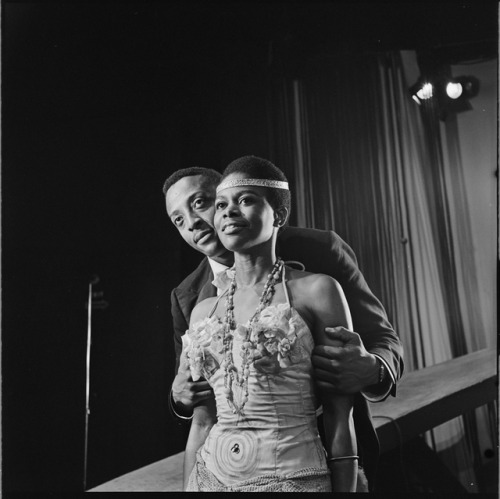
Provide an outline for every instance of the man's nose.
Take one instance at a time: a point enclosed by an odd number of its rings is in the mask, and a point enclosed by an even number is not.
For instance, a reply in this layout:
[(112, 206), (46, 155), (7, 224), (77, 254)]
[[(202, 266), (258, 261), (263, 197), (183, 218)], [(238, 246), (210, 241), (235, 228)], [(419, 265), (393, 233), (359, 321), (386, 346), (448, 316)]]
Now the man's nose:
[(195, 215), (192, 215), (187, 217), (187, 222), (188, 230), (192, 231), (200, 228), (202, 224), (203, 223), (201, 218)]

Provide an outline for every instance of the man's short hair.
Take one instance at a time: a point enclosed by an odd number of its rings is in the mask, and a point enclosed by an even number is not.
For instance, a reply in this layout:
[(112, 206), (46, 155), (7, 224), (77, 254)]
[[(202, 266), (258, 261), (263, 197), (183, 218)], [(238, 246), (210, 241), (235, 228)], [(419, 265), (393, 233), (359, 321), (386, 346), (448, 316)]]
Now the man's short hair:
[(194, 166), (196, 167), (191, 167), (177, 170), (166, 179), (163, 186), (163, 194), (166, 195), (169, 188), (183, 178), (189, 176), (194, 176), (201, 175), (207, 179), (215, 186), (219, 183), (222, 176), (221, 173), (213, 169)]

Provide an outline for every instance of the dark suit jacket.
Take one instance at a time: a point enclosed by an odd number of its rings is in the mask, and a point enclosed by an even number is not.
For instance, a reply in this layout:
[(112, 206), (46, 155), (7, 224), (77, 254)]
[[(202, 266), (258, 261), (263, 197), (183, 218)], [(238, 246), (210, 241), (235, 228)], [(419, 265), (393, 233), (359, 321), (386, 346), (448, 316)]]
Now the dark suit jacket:
[[(287, 227), (278, 237), (277, 253), (284, 261), (293, 260), (301, 262), (305, 267), (306, 271), (330, 275), (340, 283), (346, 296), (352, 316), (354, 331), (359, 334), (367, 350), (382, 357), (390, 368), (395, 380), (399, 380), (403, 372), (402, 345), (387, 318), (386, 312), (378, 299), (374, 296), (357, 265), (356, 257), (352, 249), (333, 231)], [(182, 345), (181, 337), (188, 329), (191, 312), (196, 304), (208, 297), (216, 295), (216, 289), (211, 283), (213, 275), (208, 261), (206, 257), (196, 269), (172, 292), (171, 298), (176, 356), (176, 373), (178, 368)], [(378, 439), (372, 423), (368, 404), (364, 397), (360, 394), (355, 397), (354, 418), (360, 456), (371, 487), (373, 487), (376, 465), (379, 449)], [(395, 395), (397, 387), (394, 383), (391, 393)]]

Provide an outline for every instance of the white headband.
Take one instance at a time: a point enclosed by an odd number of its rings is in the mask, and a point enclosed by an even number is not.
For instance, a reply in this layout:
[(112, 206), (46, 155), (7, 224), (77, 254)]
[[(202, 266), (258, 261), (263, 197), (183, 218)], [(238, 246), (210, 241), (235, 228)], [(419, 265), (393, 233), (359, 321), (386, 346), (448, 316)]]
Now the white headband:
[(233, 179), (225, 181), (218, 185), (216, 190), (217, 194), (221, 191), (228, 188), (243, 186), (257, 186), (289, 190), (288, 182), (264, 179)]

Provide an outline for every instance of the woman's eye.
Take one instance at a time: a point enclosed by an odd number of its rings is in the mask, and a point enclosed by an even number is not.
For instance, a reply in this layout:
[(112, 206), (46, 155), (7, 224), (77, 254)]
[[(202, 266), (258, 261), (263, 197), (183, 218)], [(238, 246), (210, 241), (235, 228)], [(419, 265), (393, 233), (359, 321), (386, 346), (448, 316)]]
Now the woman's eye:
[(216, 203), (216, 209), (219, 210), (224, 208), (225, 207), (225, 203), (221, 202), (217, 202), (219, 203)]
[(239, 200), (240, 204), (247, 205), (252, 203), (253, 201), (254, 200), (250, 197), (244, 197)]

